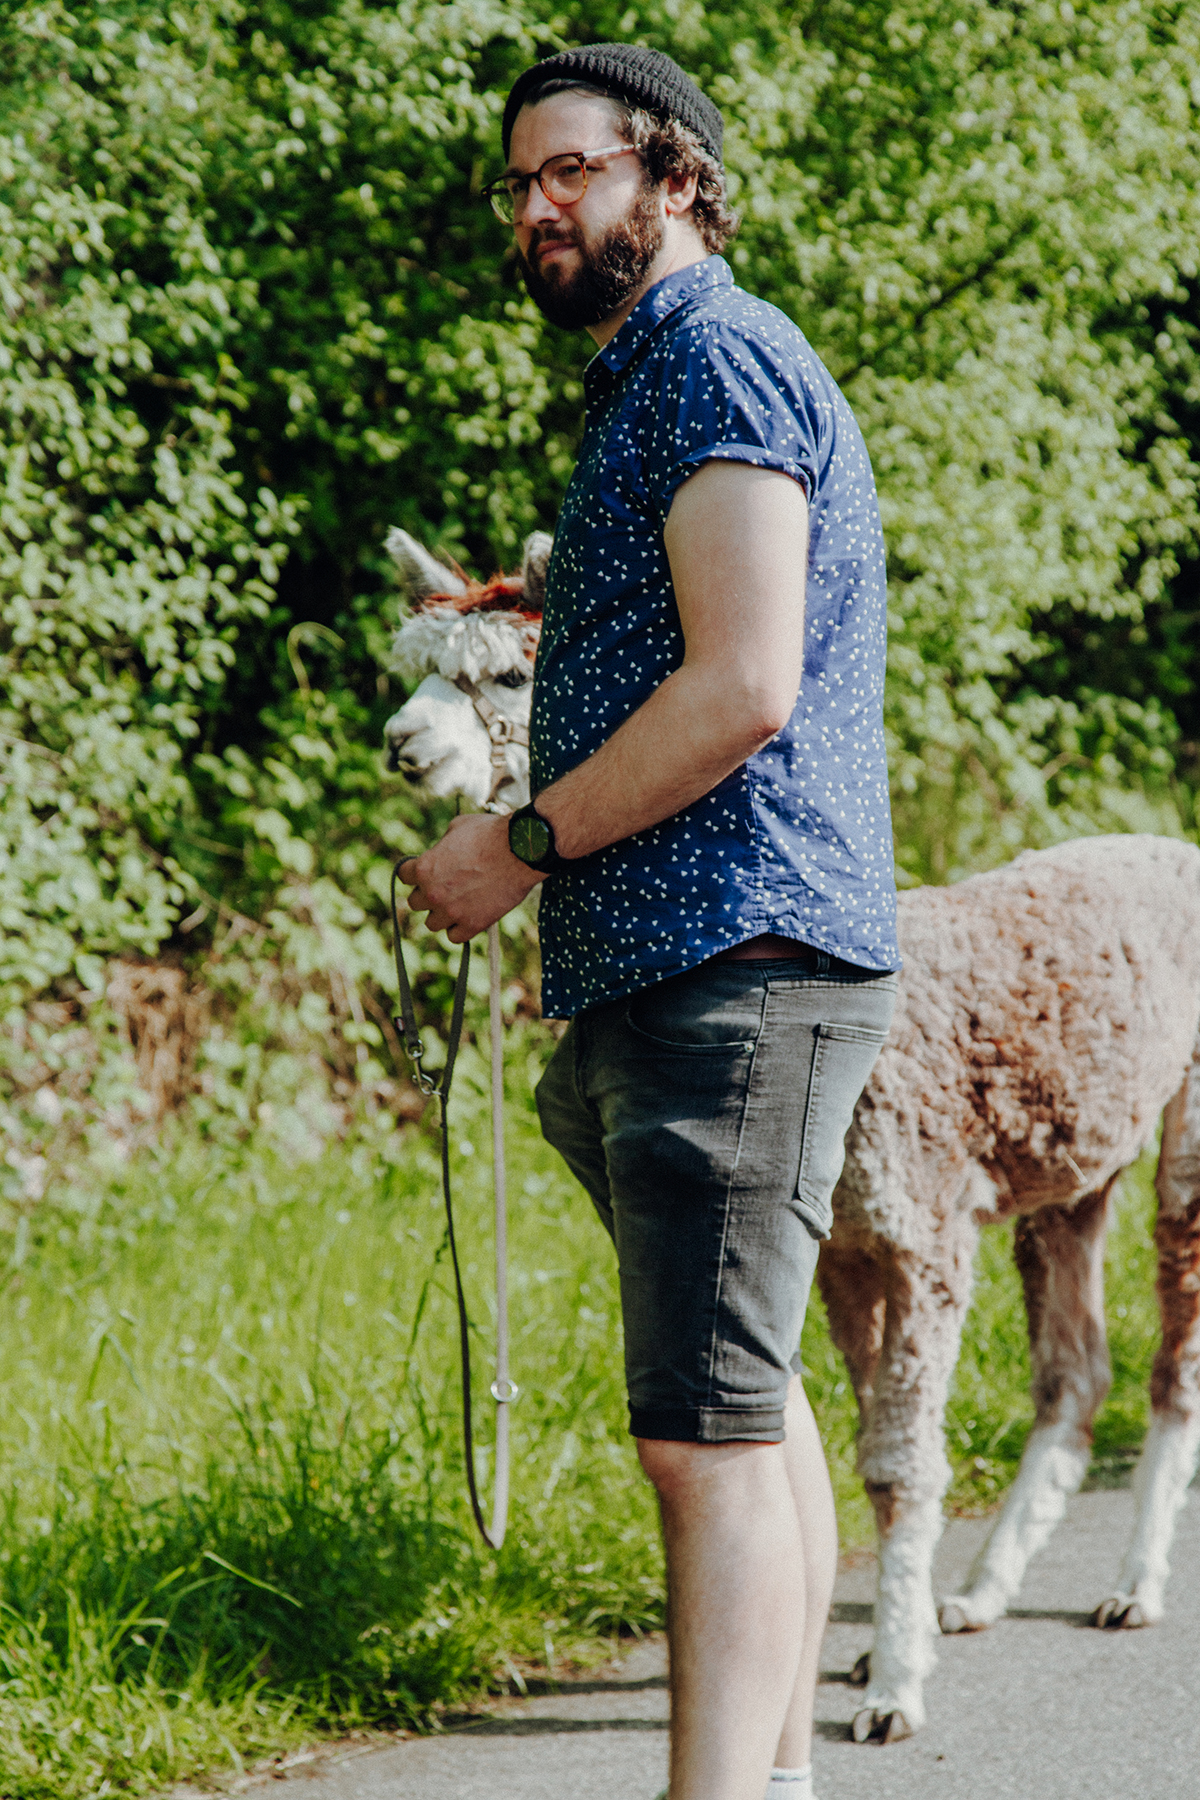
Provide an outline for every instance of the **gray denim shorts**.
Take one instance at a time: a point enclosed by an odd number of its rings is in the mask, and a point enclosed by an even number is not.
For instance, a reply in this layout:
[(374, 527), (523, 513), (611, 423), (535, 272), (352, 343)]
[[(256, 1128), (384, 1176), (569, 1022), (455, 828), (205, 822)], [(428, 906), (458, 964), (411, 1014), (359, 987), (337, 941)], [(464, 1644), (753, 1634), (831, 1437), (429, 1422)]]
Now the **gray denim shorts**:
[(819, 1247), (832, 1225), (832, 1202), (853, 1110), (891, 1023), (898, 977), (861, 971), (815, 951), (800, 961), (715, 961), (574, 1018), (536, 1090), (542, 1130), (587, 1190), (617, 1247), (631, 1431), (637, 1437), (685, 1441), (782, 1441), (786, 1386), (799, 1365), (799, 1341)]

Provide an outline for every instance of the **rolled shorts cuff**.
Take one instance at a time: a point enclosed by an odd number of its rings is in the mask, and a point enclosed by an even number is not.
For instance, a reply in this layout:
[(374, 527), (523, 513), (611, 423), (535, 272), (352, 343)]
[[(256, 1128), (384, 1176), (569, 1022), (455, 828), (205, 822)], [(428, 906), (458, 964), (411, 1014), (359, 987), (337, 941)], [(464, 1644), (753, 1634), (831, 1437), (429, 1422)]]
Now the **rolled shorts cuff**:
[(668, 1441), (711, 1443), (739, 1441), (778, 1443), (785, 1441), (784, 1411), (781, 1407), (748, 1409), (720, 1408), (685, 1408), (651, 1409), (630, 1407), (630, 1432), (634, 1437)]

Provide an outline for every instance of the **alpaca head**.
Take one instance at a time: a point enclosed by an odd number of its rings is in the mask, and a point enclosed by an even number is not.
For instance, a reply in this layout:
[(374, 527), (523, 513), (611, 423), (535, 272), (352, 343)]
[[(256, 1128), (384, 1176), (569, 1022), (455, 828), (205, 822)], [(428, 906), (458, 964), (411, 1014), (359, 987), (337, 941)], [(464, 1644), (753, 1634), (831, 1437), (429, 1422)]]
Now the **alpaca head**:
[(404, 532), (394, 528), (385, 544), (400, 570), (411, 599), (411, 610), (394, 639), (392, 665), (404, 678), (420, 682), (411, 697), (385, 725), (389, 767), (439, 797), (460, 793), (480, 806), (491, 804), (512, 810), (529, 799), (528, 739), (533, 661), (540, 632), (546, 568), (552, 543), (547, 533), (534, 533), (527, 542), (520, 574), (477, 583), (439, 562)]

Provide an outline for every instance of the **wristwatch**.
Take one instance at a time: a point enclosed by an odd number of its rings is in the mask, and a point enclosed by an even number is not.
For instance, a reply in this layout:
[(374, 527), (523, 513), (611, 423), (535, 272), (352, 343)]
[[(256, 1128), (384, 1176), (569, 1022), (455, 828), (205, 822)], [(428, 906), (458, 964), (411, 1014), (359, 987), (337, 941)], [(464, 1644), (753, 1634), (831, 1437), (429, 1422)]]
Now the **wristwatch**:
[(510, 850), (520, 860), (532, 869), (545, 874), (551, 874), (572, 868), (579, 859), (568, 859), (561, 856), (555, 846), (554, 831), (551, 823), (536, 811), (532, 802), (512, 813), (508, 822), (508, 838)]

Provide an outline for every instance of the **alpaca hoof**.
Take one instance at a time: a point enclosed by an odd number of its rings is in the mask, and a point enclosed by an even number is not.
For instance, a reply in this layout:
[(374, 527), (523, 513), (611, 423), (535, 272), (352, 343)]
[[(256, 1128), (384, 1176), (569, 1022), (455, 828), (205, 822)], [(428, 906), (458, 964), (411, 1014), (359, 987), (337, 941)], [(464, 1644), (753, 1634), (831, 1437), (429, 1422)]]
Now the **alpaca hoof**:
[(864, 1652), (856, 1661), (848, 1677), (849, 1685), (861, 1687), (867, 1686), (870, 1678), (870, 1652)]
[(898, 1742), (913, 1735), (913, 1727), (898, 1708), (886, 1712), (878, 1709), (864, 1708), (855, 1717), (852, 1728), (853, 1739), (856, 1743), (875, 1742), (886, 1744)]
[(1143, 1628), (1156, 1622), (1138, 1602), (1130, 1596), (1118, 1595), (1105, 1600), (1095, 1611), (1092, 1622), (1098, 1628), (1111, 1630)]
[(943, 1602), (938, 1611), (938, 1620), (942, 1634), (949, 1635), (986, 1629), (988, 1622), (972, 1619), (968, 1614), (966, 1601), (958, 1598), (951, 1598)]

